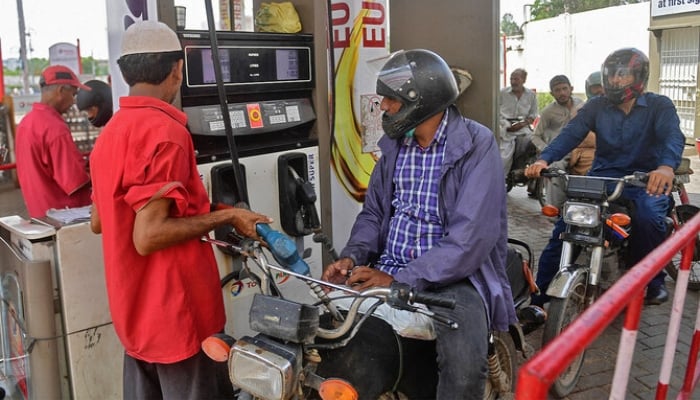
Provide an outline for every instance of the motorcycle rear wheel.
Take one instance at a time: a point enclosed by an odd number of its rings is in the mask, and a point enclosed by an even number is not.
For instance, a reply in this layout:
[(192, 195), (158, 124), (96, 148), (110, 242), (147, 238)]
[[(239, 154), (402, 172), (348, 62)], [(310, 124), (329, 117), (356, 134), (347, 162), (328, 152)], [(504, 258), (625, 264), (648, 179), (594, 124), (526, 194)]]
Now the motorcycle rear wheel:
[[(694, 291), (700, 291), (700, 237), (696, 239), (695, 249), (691, 263), (688, 285), (688, 289)], [(677, 206), (675, 210), (679, 225), (681, 226), (688, 221), (700, 211), (700, 208), (689, 204)], [(681, 262), (681, 254), (679, 251), (665, 267), (665, 271), (676, 281)]]
[(512, 338), (508, 332), (494, 332), (494, 348), (502, 371), (505, 376), (508, 388), (506, 393), (499, 392), (497, 386), (492, 382), (490, 377), (487, 377), (485, 388), (484, 399), (489, 400), (502, 399), (513, 392), (517, 366), (516, 358), (517, 352)]
[[(571, 286), (571, 291), (566, 298), (551, 298), (543, 333), (542, 346), (543, 347), (555, 338), (572, 322), (585, 310), (588, 301), (586, 293), (587, 284), (585, 275), (580, 275), (577, 280)], [(582, 369), (585, 356), (585, 349), (555, 381), (550, 388), (550, 393), (557, 398), (562, 398), (568, 395), (575, 387), (577, 383)]]

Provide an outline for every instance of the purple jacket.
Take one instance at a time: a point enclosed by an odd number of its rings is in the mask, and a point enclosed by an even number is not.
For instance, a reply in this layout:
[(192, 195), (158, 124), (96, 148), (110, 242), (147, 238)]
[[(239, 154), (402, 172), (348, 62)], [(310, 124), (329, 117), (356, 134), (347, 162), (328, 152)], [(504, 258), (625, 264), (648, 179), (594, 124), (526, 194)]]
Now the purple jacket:
[[(504, 331), (508, 329), (508, 324), (516, 321), (511, 290), (505, 270), (507, 247), (507, 210), (501, 158), (495, 138), (490, 130), (474, 121), (462, 117), (456, 107), (451, 106), (446, 130), (447, 146), (441, 173), (440, 211), (445, 233), (441, 241), (422, 256), (412, 261), (394, 276), (395, 280), (423, 289), (450, 284), (468, 278), (479, 292), (487, 307), (492, 329)], [(363, 208), (354, 223), (348, 243), (341, 253), (341, 257), (349, 257), (358, 265), (365, 265), (377, 259), (384, 249), (392, 213), (391, 203), (393, 192), (392, 179), (401, 139), (393, 140), (384, 135), (379, 142), (382, 155), (372, 173)]]

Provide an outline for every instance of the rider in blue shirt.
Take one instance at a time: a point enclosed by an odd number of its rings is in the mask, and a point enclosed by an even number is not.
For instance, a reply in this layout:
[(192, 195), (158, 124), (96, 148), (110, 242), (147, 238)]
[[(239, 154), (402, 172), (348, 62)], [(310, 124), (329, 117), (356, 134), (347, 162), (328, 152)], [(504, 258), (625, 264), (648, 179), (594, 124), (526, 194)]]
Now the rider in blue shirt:
[[(620, 177), (638, 171), (650, 173), (647, 188), (625, 187), (621, 198), (634, 202), (636, 212), (632, 215), (631, 256), (630, 265), (636, 264), (663, 241), (667, 234), (666, 216), (673, 200), (670, 196), (675, 170), (679, 165), (685, 140), (675, 106), (668, 97), (644, 92), (649, 74), (649, 60), (641, 51), (633, 48), (625, 48), (612, 52), (602, 65), (602, 76), (605, 95), (590, 99), (579, 112), (541, 154), (541, 159), (526, 169), (527, 177), (536, 177), (552, 162), (561, 159), (579, 144), (591, 130), (596, 133), (596, 148), (595, 157), (589, 175), (595, 176)], [(557, 235), (564, 230), (564, 221), (560, 218), (557, 222), (551, 239), (541, 255), (537, 275), (537, 283), (544, 294), (558, 268), (561, 243)], [(648, 285), (645, 300), (645, 304), (661, 304), (669, 298), (664, 283), (665, 274), (662, 270)], [(541, 306), (549, 299), (544, 295), (533, 297), (533, 305)]]

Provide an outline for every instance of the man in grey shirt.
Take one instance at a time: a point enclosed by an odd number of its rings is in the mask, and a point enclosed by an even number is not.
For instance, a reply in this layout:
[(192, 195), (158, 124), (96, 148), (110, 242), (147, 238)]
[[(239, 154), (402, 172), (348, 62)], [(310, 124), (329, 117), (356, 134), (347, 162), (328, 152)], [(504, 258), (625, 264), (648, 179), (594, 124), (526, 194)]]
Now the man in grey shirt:
[(524, 69), (518, 68), (511, 73), (510, 80), (511, 86), (502, 89), (499, 95), (499, 102), (500, 148), (501, 156), (504, 166), (504, 177), (510, 171), (514, 155), (523, 153), (526, 149), (532, 135), (531, 125), (538, 116), (538, 106), (535, 92), (523, 86), (527, 78), (527, 73)]

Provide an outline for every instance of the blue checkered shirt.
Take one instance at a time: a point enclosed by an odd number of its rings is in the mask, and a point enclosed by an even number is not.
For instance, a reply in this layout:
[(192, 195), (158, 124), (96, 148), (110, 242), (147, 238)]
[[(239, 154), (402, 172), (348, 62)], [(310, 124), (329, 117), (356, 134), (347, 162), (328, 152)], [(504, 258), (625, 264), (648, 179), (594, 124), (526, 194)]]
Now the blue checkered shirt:
[(422, 148), (413, 137), (404, 138), (397, 159), (393, 177), (394, 192), (392, 202), (394, 213), (391, 219), (385, 249), (380, 257), (377, 269), (392, 275), (411, 261), (419, 257), (433, 247), (442, 237), (444, 232), (439, 212), (439, 193), (441, 172), (446, 146), (445, 128), (448, 120), (447, 109), (435, 135), (428, 147)]

